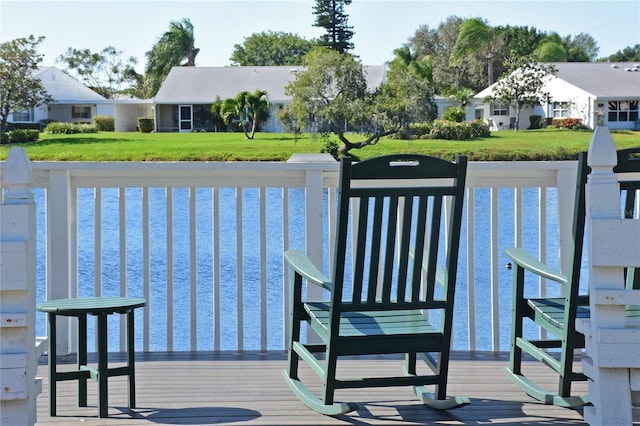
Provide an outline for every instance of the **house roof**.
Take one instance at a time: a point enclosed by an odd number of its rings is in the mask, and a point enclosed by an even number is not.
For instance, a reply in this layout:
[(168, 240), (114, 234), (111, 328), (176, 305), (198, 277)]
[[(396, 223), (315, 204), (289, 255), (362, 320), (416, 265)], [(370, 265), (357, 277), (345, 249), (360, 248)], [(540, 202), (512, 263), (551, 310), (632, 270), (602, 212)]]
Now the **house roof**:
[(41, 67), (33, 74), (33, 78), (39, 79), (49, 94), (54, 100), (51, 104), (62, 103), (78, 103), (91, 102), (93, 103), (106, 101), (106, 99), (54, 66), (48, 66), (46, 67)]
[[(214, 102), (217, 95), (221, 99), (234, 98), (242, 91), (253, 92), (257, 90), (265, 90), (270, 101), (274, 103), (290, 101), (290, 96), (285, 95), (285, 88), (289, 82), (293, 81), (297, 73), (305, 69), (300, 66), (247, 66), (245, 67), (175, 67), (171, 70), (154, 99), (155, 103), (164, 104), (171, 103), (204, 104)], [(364, 66), (366, 79), (370, 88), (377, 88), (384, 80), (386, 73), (384, 64), (377, 66)]]
[[(548, 64), (554, 66), (557, 71), (556, 78), (572, 85), (588, 93), (596, 98), (640, 98), (640, 63), (596, 63), (574, 62)], [(478, 93), (475, 98), (482, 98), (491, 95), (493, 88), (497, 83), (495, 83)]]

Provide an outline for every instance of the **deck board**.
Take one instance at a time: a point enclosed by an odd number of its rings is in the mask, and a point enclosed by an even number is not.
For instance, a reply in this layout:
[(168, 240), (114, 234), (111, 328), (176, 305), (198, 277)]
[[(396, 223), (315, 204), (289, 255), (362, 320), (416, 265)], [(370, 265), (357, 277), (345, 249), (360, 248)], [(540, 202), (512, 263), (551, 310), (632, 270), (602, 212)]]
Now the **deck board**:
[[(109, 419), (97, 418), (97, 385), (89, 383), (89, 407), (78, 408), (75, 382), (58, 383), (58, 417), (49, 417), (48, 410), (46, 357), (42, 358), (37, 373), (43, 380), (43, 392), (38, 398), (38, 425), (116, 425), (120, 426), (162, 424), (189, 425), (231, 424), (238, 425), (331, 425), (350, 424), (373, 425), (388, 424), (399, 425), (432, 424), (441, 425), (522, 424), (584, 424), (581, 409), (575, 410), (544, 405), (527, 396), (508, 379), (502, 370), (507, 364), (507, 354), (479, 353), (455, 353), (450, 369), (449, 395), (461, 395), (471, 398), (471, 405), (447, 412), (436, 411), (422, 405), (407, 387), (337, 390), (336, 400), (358, 402), (359, 410), (337, 418), (322, 416), (308, 409), (293, 396), (280, 374), (286, 363), (285, 355), (277, 353), (236, 355), (231, 353), (138, 353), (136, 367), (137, 407), (131, 411), (127, 407), (126, 377), (109, 378)], [(342, 371), (351, 376), (372, 368), (381, 373), (398, 373), (402, 363), (399, 359), (375, 359), (370, 357), (363, 360), (345, 360)], [(525, 367), (551, 387), (555, 381), (548, 369), (538, 363), (532, 362)], [(110, 361), (117, 366), (122, 354), (110, 354)], [(61, 369), (67, 368), (72, 356), (61, 359)], [(578, 388), (586, 392), (586, 383), (579, 383)], [(314, 379), (308, 371), (304, 376)]]

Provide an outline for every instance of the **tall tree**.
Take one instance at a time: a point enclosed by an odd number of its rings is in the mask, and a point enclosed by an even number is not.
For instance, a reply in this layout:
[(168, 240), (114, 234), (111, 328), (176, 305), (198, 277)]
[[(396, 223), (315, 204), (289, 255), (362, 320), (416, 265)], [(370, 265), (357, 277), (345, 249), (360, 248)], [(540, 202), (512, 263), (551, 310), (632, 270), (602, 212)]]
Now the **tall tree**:
[(434, 87), (434, 93), (448, 95), (468, 86), (477, 92), (486, 87), (486, 67), (484, 58), (479, 57), (479, 54), (469, 56), (454, 68), (450, 64), (450, 59), (458, 37), (460, 27), (465, 20), (455, 16), (449, 16), (446, 20), (440, 23), (437, 28), (430, 28), (425, 25), (420, 26), (409, 40), (408, 45), (414, 53), (415, 57), (421, 59), (425, 57), (429, 57), (433, 73)]
[(316, 0), (316, 4), (312, 10), (316, 18), (314, 26), (323, 28), (327, 31), (321, 36), (319, 44), (344, 54), (355, 47), (351, 41), (354, 34), (352, 27), (348, 25), (348, 16), (344, 11), (344, 7), (350, 4), (352, 0)]
[(43, 55), (39, 54), (37, 50), (38, 45), (44, 40), (43, 36), (37, 38), (32, 35), (26, 38), (18, 38), (0, 44), (0, 134), (4, 134), (9, 114), (15, 111), (21, 111), (31, 107), (35, 107), (53, 100), (44, 87), (41, 81), (33, 77), (43, 59)]
[(147, 96), (153, 98), (173, 66), (195, 66), (195, 59), (199, 51), (195, 46), (194, 27), (188, 18), (184, 18), (180, 21), (171, 21), (169, 30), (162, 35), (150, 51), (146, 52), (147, 60), (147, 66), (145, 72), (145, 76), (147, 87)]
[(230, 59), (234, 65), (247, 66), (268, 66), (301, 65), (303, 56), (310, 52), (318, 43), (316, 40), (307, 40), (293, 33), (277, 32), (268, 31), (268, 32), (255, 33), (245, 39), (244, 43), (235, 45)]
[(124, 61), (121, 59), (122, 51), (118, 51), (111, 45), (98, 52), (92, 52), (88, 49), (77, 49), (69, 47), (65, 53), (58, 58), (67, 66), (65, 72), (73, 75), (87, 86), (107, 99), (113, 99), (125, 92), (124, 84), (136, 85), (136, 73), (134, 69), (137, 61), (133, 56)]
[(467, 20), (461, 25), (459, 34), (451, 58), (452, 65), (460, 65), (470, 54), (481, 53), (485, 58), (487, 70), (487, 80), (489, 86), (494, 83), (494, 72), (493, 67), (497, 57), (497, 52), (502, 49), (504, 43), (499, 34), (483, 20), (479, 18), (473, 18)]
[(492, 94), (485, 99), (485, 102), (507, 104), (511, 106), (516, 113), (515, 130), (519, 130), (519, 126), (520, 114), (523, 107), (536, 105), (544, 100), (548, 102), (551, 99), (549, 93), (543, 91), (544, 84), (549, 77), (556, 75), (557, 71), (553, 66), (537, 63), (532, 56), (521, 58), (512, 57), (507, 60), (508, 75), (497, 82), (492, 91)]
[(581, 33), (574, 36), (568, 36), (563, 39), (567, 50), (568, 62), (592, 62), (597, 59), (599, 48), (595, 39), (590, 35), (586, 33)]
[(554, 32), (544, 36), (537, 47), (533, 54), (535, 59), (540, 62), (567, 62), (567, 50), (563, 41), (559, 34)]

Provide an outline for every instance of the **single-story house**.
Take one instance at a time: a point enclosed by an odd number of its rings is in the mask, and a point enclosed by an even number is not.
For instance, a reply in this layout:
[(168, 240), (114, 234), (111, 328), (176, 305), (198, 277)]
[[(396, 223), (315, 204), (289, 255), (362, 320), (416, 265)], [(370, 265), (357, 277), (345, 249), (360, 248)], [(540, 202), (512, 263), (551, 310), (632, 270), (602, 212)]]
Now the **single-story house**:
[(137, 117), (150, 117), (153, 113), (152, 100), (126, 99), (108, 100), (54, 66), (41, 67), (33, 74), (33, 78), (39, 79), (48, 93), (54, 99), (50, 103), (36, 107), (31, 107), (21, 111), (15, 111), (9, 114), (8, 122), (17, 123), (38, 123), (42, 125), (49, 120), (78, 123), (92, 123), (95, 115), (108, 115), (115, 118), (115, 131), (135, 131), (137, 127)]
[[(236, 66), (232, 67), (173, 67), (154, 99), (156, 131), (166, 132), (179, 131), (185, 132), (202, 130), (215, 131), (212, 124), (208, 119), (211, 106), (217, 96), (222, 100), (235, 97), (242, 91), (254, 92), (258, 90), (266, 91), (270, 106), (270, 117), (261, 130), (267, 132), (282, 132), (282, 128), (278, 120), (278, 112), (291, 102), (291, 97), (285, 94), (285, 88), (304, 67), (300, 66)], [(382, 65), (364, 66), (368, 87), (373, 91), (386, 80), (386, 66)], [(456, 103), (449, 98), (436, 95), (434, 99), (438, 108), (438, 116), (441, 117), (447, 109)]]
[[(257, 90), (266, 91), (270, 109), (270, 117), (261, 130), (267, 132), (282, 132), (278, 118), (278, 113), (283, 107), (291, 102), (291, 97), (285, 94), (285, 87), (305, 68), (300, 66), (235, 66), (233, 67), (173, 67), (154, 99), (156, 131), (163, 132), (179, 131), (184, 132), (200, 130), (215, 131), (209, 117), (210, 108), (218, 96), (222, 100), (235, 97), (242, 91), (254, 92)], [(374, 90), (383, 83), (386, 77), (386, 66), (364, 66), (368, 86)]]
[[(549, 100), (533, 107), (525, 107), (520, 114), (519, 128), (529, 128), (531, 115), (539, 115), (544, 119), (563, 118), (578, 118), (587, 128), (594, 129), (600, 122), (613, 130), (630, 129), (640, 129), (639, 105), (640, 101), (640, 63), (592, 63), (571, 62), (550, 64), (557, 69), (557, 75), (548, 79), (541, 90), (550, 94)], [(473, 118), (483, 118), (495, 130), (514, 127), (516, 118), (515, 112), (511, 106), (497, 103), (490, 104), (483, 102), (485, 98), (493, 93), (493, 89), (499, 81), (475, 95)]]

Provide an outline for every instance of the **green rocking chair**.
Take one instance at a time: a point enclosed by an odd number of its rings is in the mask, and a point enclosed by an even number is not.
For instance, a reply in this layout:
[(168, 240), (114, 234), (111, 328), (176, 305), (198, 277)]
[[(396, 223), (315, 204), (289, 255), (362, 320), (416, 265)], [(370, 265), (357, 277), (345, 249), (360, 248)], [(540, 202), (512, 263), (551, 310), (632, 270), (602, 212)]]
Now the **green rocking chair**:
[[(587, 380), (574, 356), (574, 350), (584, 348), (585, 342), (584, 336), (576, 330), (576, 318), (589, 318), (589, 298), (587, 292), (580, 293), (580, 278), (583, 250), (586, 211), (585, 200), (586, 184), (589, 171), (586, 152), (579, 153), (574, 204), (573, 236), (573, 251), (568, 274), (564, 275), (544, 264), (524, 249), (515, 247), (507, 249), (506, 253), (513, 263), (513, 298), (510, 358), (509, 365), (505, 370), (509, 378), (530, 396), (546, 404), (567, 407), (577, 407), (589, 403), (588, 394), (573, 395), (571, 389), (574, 382)], [(614, 169), (620, 181), (620, 188), (625, 202), (624, 213), (627, 218), (637, 213), (636, 195), (640, 187), (640, 147), (617, 151), (618, 161)], [(558, 391), (549, 391), (523, 372), (523, 361), (525, 354), (545, 364), (558, 374)], [(562, 286), (564, 295), (559, 297), (530, 297), (531, 289), (536, 288), (539, 276)], [(640, 274), (630, 268), (626, 273), (628, 287), (640, 289)], [(526, 338), (524, 334), (525, 324), (534, 324), (538, 330), (546, 332), (547, 337)], [(627, 310), (629, 315), (638, 315), (638, 308), (629, 306)]]
[[(469, 404), (468, 398), (446, 396), (453, 316), (453, 305), (467, 162), (466, 157), (460, 156), (453, 162), (427, 156), (405, 154), (380, 157), (353, 164), (349, 157), (341, 160), (336, 245), (331, 278), (324, 275), (302, 251), (285, 251), (285, 259), (293, 271), (288, 368), (282, 373), (293, 393), (310, 408), (325, 415), (340, 415), (358, 408), (354, 402), (334, 402), (335, 391), (340, 389), (397, 386), (410, 386), (424, 403), (438, 409), (451, 409)], [(343, 378), (336, 375), (339, 358), (376, 354), (405, 354), (405, 371), (389, 377)], [(299, 367), (301, 359), (322, 379), (322, 395), (316, 395), (301, 381)], [(322, 288), (325, 296), (316, 301), (303, 298), (305, 284)], [(304, 343), (302, 337), (304, 324), (318, 336), (319, 343)], [(423, 359), (426, 365), (417, 365), (417, 358)]]

